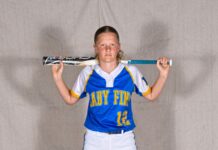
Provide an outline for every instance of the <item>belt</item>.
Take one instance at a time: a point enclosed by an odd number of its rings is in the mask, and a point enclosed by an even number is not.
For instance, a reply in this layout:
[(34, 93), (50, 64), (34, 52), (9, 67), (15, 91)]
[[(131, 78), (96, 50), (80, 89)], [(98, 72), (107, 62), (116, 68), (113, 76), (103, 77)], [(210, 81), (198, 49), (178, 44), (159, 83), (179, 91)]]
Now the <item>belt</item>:
[(134, 132), (132, 130), (128, 131), (122, 130), (117, 130), (113, 131), (105, 132), (94, 131), (87, 129), (87, 132), (94, 134), (106, 134), (110, 135), (115, 134), (122, 134), (130, 132)]
[(104, 133), (111, 134), (122, 134), (126, 131), (122, 130), (119, 130), (115, 131), (106, 132)]

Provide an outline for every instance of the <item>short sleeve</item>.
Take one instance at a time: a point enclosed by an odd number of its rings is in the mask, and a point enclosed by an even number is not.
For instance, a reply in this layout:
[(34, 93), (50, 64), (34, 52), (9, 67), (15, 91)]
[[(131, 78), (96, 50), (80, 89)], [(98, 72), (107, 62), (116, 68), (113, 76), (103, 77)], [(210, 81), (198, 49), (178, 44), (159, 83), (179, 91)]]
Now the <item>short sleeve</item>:
[(86, 90), (85, 92), (87, 82), (89, 78), (93, 71), (92, 67), (88, 66), (86, 67), (81, 71), (74, 84), (70, 91), (71, 95), (74, 97), (78, 98), (79, 99), (86, 97)]
[(145, 96), (151, 93), (151, 89), (149, 85), (148, 84), (148, 83), (145, 78), (138, 69), (134, 66), (126, 66), (126, 67), (130, 74), (134, 83), (135, 87), (135, 91), (138, 95), (143, 96)]

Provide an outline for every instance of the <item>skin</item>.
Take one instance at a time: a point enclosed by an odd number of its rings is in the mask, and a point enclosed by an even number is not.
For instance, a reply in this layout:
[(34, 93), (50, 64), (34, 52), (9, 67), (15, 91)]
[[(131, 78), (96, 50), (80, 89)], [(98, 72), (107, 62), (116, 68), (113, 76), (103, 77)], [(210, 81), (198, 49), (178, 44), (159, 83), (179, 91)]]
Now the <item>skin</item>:
[(160, 94), (164, 86), (167, 79), (170, 67), (168, 63), (166, 63), (170, 60), (166, 57), (162, 57), (158, 59), (157, 65), (156, 65), (159, 71), (159, 75), (156, 81), (151, 88), (151, 93), (149, 95), (145, 96), (145, 98), (151, 101), (155, 100)]
[[(102, 69), (106, 72), (109, 73), (111, 72), (117, 67), (118, 63), (117, 56), (119, 52), (121, 47), (119, 42), (115, 34), (111, 32), (105, 32), (107, 33), (102, 33), (98, 35), (96, 43), (94, 43), (93, 47), (94, 45), (95, 52), (98, 56), (99, 64)], [(162, 57), (158, 59), (157, 67), (159, 71), (159, 74), (157, 79), (156, 82), (152, 85), (151, 89), (151, 93), (149, 95), (143, 96), (147, 99), (151, 101), (155, 100), (160, 94), (163, 88), (168, 76), (169, 70), (170, 68), (168, 63), (166, 63), (170, 60), (166, 57)], [(70, 90), (66, 85), (62, 77), (64, 66), (62, 62), (60, 65), (54, 65), (52, 66), (52, 70), (53, 78), (58, 89), (61, 95), (66, 103), (71, 105), (76, 103), (79, 99), (78, 99), (74, 97), (70, 94)]]
[(101, 33), (98, 37), (96, 43), (93, 45), (95, 49), (95, 53), (98, 55), (99, 63), (100, 67), (106, 72), (109, 73), (113, 71), (117, 66), (118, 65), (117, 56), (120, 50), (120, 44), (115, 34), (111, 32), (107, 32), (105, 33)]

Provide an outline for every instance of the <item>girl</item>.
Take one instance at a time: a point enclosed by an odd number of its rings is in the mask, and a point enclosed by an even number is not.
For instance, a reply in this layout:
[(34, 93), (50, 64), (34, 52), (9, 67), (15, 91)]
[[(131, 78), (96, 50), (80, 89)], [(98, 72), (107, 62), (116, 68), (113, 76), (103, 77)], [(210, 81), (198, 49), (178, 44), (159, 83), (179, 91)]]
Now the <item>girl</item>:
[(121, 45), (120, 45), (118, 32), (112, 27), (108, 26), (103, 26), (96, 31), (94, 38), (94, 47), (96, 55), (96, 59), (98, 59), (99, 63), (98, 65), (88, 66), (83, 69), (79, 75), (72, 89), (69, 89), (63, 81), (62, 74), (64, 66), (62, 62), (60, 65), (53, 65), (52, 68), (53, 77), (59, 91), (64, 100), (68, 104), (75, 104), (80, 99), (84, 97), (88, 94), (89, 96), (89, 100), (87, 116), (84, 124), (87, 130), (85, 137), (84, 146), (84, 150), (136, 150), (136, 147), (133, 130), (135, 127), (131, 105), (131, 96), (133, 92), (135, 92), (140, 95), (151, 101), (155, 100), (160, 95), (168, 76), (169, 69), (168, 58), (164, 57), (158, 59), (157, 63), (157, 67), (159, 71), (159, 75), (155, 83), (150, 87), (140, 72), (135, 66), (125, 65), (119, 62), (122, 57)]

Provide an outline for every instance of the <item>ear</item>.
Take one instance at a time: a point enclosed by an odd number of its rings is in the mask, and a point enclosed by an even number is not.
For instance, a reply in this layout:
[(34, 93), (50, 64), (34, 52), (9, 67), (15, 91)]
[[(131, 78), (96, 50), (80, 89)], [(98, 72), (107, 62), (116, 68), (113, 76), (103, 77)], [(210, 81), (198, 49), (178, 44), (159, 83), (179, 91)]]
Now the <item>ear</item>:
[(95, 42), (93, 45), (94, 50), (95, 48), (95, 52), (97, 55), (97, 48)]
[(97, 49), (97, 47), (96, 43), (93, 43), (94, 50), (95, 49)]
[(121, 49), (121, 45), (122, 44), (118, 43), (118, 48), (120, 52)]

